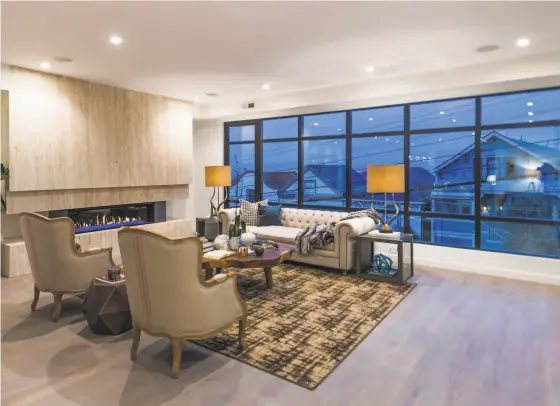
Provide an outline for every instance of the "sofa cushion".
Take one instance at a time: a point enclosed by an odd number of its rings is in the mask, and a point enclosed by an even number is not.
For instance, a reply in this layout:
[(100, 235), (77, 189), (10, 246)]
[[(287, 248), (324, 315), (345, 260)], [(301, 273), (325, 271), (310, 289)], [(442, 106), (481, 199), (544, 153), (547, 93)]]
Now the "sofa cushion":
[(258, 212), (259, 210), (259, 206), (268, 206), (268, 200), (264, 200), (259, 202), (254, 203), (243, 200), (240, 200), (241, 216), (241, 221), (245, 222), (246, 226), (257, 226), (259, 222), (259, 216)]
[(309, 227), (312, 223), (316, 223), (319, 225), (327, 225), (333, 222), (337, 222), (349, 213), (318, 210), (314, 210), (291, 208), (282, 208), (281, 211), (282, 226), (302, 228)]
[(267, 206), (259, 206), (259, 226), (282, 226), (280, 215), (281, 215), (281, 210), (282, 206), (278, 205), (271, 205)]
[(263, 226), (261, 227), (252, 228), (251, 231), (256, 235), (258, 239), (271, 240), (280, 243), (294, 245), (297, 234), (302, 231), (300, 228), (287, 227), (279, 226)]

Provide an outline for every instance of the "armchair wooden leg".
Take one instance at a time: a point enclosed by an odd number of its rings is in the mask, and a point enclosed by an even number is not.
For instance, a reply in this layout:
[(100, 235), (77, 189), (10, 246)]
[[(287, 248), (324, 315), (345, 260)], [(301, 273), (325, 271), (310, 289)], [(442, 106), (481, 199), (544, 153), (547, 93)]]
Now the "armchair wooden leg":
[(141, 328), (134, 326), (133, 329), (133, 341), (130, 352), (130, 357), (132, 361), (136, 360), (141, 336)]
[(56, 322), (58, 322), (60, 317), (61, 309), (62, 294), (60, 293), (53, 293), (54, 301), (54, 307), (51, 319), (51, 321)]
[(239, 320), (239, 332), (238, 336), (239, 344), (240, 348), (244, 349), (246, 348), (245, 339), (245, 333), (246, 323), (246, 319), (243, 319)]
[(33, 313), (36, 309), (37, 304), (39, 299), (40, 292), (37, 286), (38, 285), (34, 285), (34, 297), (31, 306), (31, 310)]
[(173, 358), (172, 377), (176, 379), (179, 377), (180, 368), (181, 364), (182, 352), (182, 338), (170, 338), (173, 354)]

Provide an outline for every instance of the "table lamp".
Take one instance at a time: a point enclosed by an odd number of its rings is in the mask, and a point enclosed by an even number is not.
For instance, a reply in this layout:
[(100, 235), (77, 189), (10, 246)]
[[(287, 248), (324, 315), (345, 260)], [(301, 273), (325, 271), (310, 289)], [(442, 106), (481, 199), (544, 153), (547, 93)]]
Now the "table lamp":
[[(220, 202), (220, 195), (219, 191), (221, 187), (227, 187), (231, 186), (231, 166), (207, 166), (205, 169), (205, 186), (214, 188), (212, 196), (210, 200), (211, 206), (211, 214), (207, 221), (205, 222), (204, 233), (205, 238), (212, 242), (219, 235), (219, 224), (216, 215), (220, 208), (225, 202), (227, 199), (227, 189), (225, 190), (224, 199)], [(216, 190), (218, 188), (217, 205), (214, 204), (214, 200), (216, 195)]]
[[(367, 166), (367, 192), (372, 194), (372, 210), (373, 208), (373, 193), (385, 193), (385, 203), (384, 207), (385, 215), (385, 220), (380, 232), (387, 233), (393, 232), (390, 224), (399, 215), (399, 208), (395, 200), (394, 193), (404, 193), (404, 165), (383, 165), (379, 166)], [(393, 202), (396, 212), (392, 218), (387, 221), (387, 193), (391, 193), (393, 198)]]

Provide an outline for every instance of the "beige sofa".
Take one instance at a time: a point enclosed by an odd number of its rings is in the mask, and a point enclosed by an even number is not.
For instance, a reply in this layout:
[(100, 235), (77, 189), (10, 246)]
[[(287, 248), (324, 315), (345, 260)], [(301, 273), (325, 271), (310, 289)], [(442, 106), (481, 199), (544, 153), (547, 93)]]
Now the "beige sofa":
[[(354, 267), (355, 257), (355, 242), (353, 237), (372, 231), (377, 226), (372, 218), (362, 218), (340, 221), (348, 213), (339, 212), (286, 208), (281, 208), (281, 220), (282, 226), (247, 227), (248, 231), (252, 232), (260, 239), (272, 240), (281, 244), (294, 246), (296, 236), (300, 231), (314, 222), (322, 225), (337, 221), (335, 228), (335, 241), (327, 246), (314, 249), (311, 254), (305, 255), (295, 252), (293, 254), (291, 260), (307, 264), (339, 269), (345, 273)], [(218, 215), (223, 229), (226, 234), (230, 223), (235, 220), (236, 208), (221, 210)]]

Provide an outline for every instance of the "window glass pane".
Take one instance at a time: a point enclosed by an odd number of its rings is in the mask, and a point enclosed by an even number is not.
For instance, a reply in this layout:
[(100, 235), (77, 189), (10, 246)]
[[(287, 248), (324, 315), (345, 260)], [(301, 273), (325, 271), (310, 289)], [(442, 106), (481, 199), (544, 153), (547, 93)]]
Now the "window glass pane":
[(501, 216), (525, 218), (560, 219), (560, 127), (536, 127), (532, 128), (497, 130), (483, 132), (481, 147), (481, 214), (491, 216)]
[(404, 131), (404, 110), (403, 106), (380, 108), (368, 110), (360, 110), (352, 112), (352, 134), (359, 134), (377, 132), (400, 131)]
[(255, 144), (232, 144), (229, 149), (229, 164), (231, 167), (232, 185), (229, 189), (230, 200), (237, 200), (242, 199), (250, 201), (255, 201)]
[[(366, 186), (367, 180), (367, 166), (374, 165), (403, 164), (404, 160), (403, 152), (404, 150), (404, 136), (390, 136), (386, 137), (376, 136), (375, 137), (357, 138), (352, 138), (352, 207), (357, 208), (367, 208), (371, 207), (371, 194), (367, 192)], [(374, 208), (381, 211), (384, 207), (384, 194), (374, 194)], [(395, 194), (395, 199), (399, 205), (401, 210), (403, 209), (404, 193)], [(388, 195), (388, 201), (392, 201), (391, 195)]]
[(298, 195), (298, 178), (297, 174), (298, 164), (298, 141), (286, 142), (263, 143), (263, 172), (262, 176), (263, 186), (263, 198), (273, 202), (284, 202), (297, 203)]
[(462, 99), (456, 100), (411, 105), (410, 111), (411, 119), (411, 130), (425, 129), (448, 128), (470, 126), (475, 126), (475, 99)]
[(486, 249), (513, 253), (532, 254), (560, 258), (560, 227), (558, 224), (554, 225), (546, 225), (526, 223), (487, 221), (482, 221), (481, 226), (481, 248)]
[(307, 137), (345, 134), (346, 130), (346, 115), (345, 111), (340, 113), (335, 113), (306, 116), (303, 119), (304, 131), (303, 136)]
[(410, 216), (410, 225), (411, 231), (417, 241), (422, 242), (456, 247), (469, 248), (474, 248), (475, 241), (474, 221), (470, 220), (447, 218), (435, 218), (415, 216)]
[(255, 125), (248, 125), (246, 126), (241, 126), (229, 127), (229, 142), (246, 141), (255, 141)]
[(303, 141), (304, 165), (304, 202), (308, 204), (330, 206), (345, 206), (346, 168), (346, 161), (345, 157), (346, 151), (344, 139), (334, 139), (330, 140)]
[(410, 210), (442, 213), (463, 214), (474, 214), (474, 132), (454, 132), (438, 134), (414, 135), (410, 136), (410, 168), (409, 176)]
[(298, 136), (298, 117), (292, 117), (290, 118), (283, 118), (279, 119), (263, 120), (262, 125), (262, 129), (263, 139), (295, 138), (299, 137)]
[(550, 90), (531, 92), (527, 92), (504, 95), (482, 97), (482, 124), (485, 125), (515, 123), (522, 123), (552, 120), (560, 120), (560, 89), (555, 90)]

